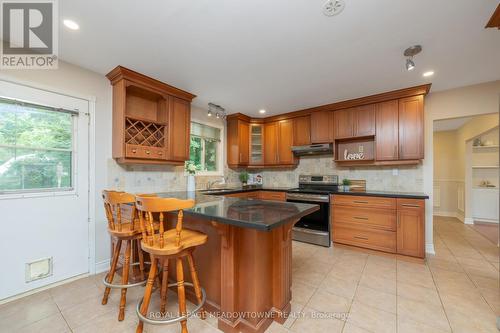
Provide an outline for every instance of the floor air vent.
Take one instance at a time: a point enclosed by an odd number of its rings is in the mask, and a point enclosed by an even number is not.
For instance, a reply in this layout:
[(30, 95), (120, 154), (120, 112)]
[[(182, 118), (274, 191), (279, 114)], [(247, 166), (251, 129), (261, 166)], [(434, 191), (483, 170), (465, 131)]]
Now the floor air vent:
[(26, 282), (30, 282), (48, 277), (52, 275), (53, 271), (53, 261), (52, 257), (48, 257), (31, 262), (26, 264)]

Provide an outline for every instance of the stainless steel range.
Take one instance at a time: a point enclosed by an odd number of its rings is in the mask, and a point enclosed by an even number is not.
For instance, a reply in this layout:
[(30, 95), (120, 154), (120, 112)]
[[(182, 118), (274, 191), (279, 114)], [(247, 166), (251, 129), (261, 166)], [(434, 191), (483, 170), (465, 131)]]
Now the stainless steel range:
[(292, 202), (312, 203), (320, 206), (319, 210), (300, 219), (293, 228), (293, 239), (299, 241), (330, 247), (330, 199), (330, 193), (337, 191), (338, 187), (338, 175), (299, 175), (299, 187), (288, 191), (286, 195), (287, 201)]

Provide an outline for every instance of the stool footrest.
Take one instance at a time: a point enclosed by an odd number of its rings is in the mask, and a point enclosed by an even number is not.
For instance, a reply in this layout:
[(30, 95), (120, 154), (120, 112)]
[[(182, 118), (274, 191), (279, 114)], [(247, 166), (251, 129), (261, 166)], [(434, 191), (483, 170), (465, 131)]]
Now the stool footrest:
[[(153, 325), (164, 325), (176, 323), (185, 320), (200, 311), (206, 301), (206, 293), (204, 288), (200, 287), (202, 295), (202, 299), (201, 303), (196, 306), (192, 312), (188, 311), (186, 315), (181, 316), (167, 319), (153, 319), (143, 315), (140, 311), (143, 301), (143, 297), (138, 303), (136, 309), (137, 316), (139, 317), (140, 321)], [(186, 286), (195, 288), (193, 284), (188, 282), (184, 282), (185, 287)], [(172, 283), (167, 285), (169, 287), (178, 286), (178, 283)]]
[[(103, 279), (103, 283), (106, 287), (113, 288), (120, 288), (118, 289), (129, 288), (139, 286), (143, 286), (146, 284), (147, 280), (147, 273), (145, 273), (145, 279), (141, 281), (134, 283), (124, 284), (126, 285), (120, 284), (114, 284), (106, 281), (107, 277), (107, 274)], [(131, 266), (136, 266), (140, 264), (141, 263), (132, 263)], [(144, 264), (150, 264), (149, 262), (145, 262)]]

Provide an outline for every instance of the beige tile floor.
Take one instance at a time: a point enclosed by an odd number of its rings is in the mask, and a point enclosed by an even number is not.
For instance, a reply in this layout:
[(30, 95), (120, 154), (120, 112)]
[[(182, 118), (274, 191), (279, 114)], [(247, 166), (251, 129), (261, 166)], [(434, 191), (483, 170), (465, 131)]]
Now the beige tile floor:
[[(498, 332), (495, 327), (496, 315), (500, 315), (500, 302), (498, 270), (498, 248), (492, 243), (471, 228), (452, 218), (435, 218), (434, 234), (436, 255), (429, 257), (426, 264), (398, 259), (389, 255), (350, 249), (345, 247), (323, 248), (294, 242), (293, 265), (293, 289), (292, 312), (298, 314), (289, 318), (283, 326), (274, 322), (266, 332), (277, 333), (327, 332), (361, 333), (372, 332), (429, 333), (454, 332), (461, 333)], [(137, 321), (135, 313), (135, 304), (142, 294), (142, 288), (129, 290), (125, 322), (117, 322), (118, 292), (114, 291), (107, 306), (102, 306), (100, 302), (103, 289), (100, 275), (86, 278), (0, 306), (0, 332), (78, 332), (134, 332)], [(190, 332), (220, 332), (216, 327), (216, 318), (211, 317), (204, 321), (194, 318), (188, 321)], [(145, 326), (147, 332), (179, 332), (179, 326)], [(154, 297), (153, 309), (158, 307), (158, 297)], [(170, 304), (169, 308), (173, 310), (177, 304)]]

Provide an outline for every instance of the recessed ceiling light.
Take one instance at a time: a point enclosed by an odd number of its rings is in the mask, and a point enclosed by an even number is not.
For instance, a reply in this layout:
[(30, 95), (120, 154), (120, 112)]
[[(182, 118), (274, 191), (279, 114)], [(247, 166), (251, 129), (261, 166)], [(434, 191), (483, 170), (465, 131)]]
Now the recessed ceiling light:
[(434, 75), (434, 71), (426, 71), (428, 72), (424, 72), (423, 75), (424, 77), (428, 77)]
[(66, 27), (72, 30), (79, 30), (80, 27), (79, 26), (76, 22), (68, 19), (65, 19), (63, 22)]
[(265, 109), (261, 109), (260, 111), (259, 109), (259, 113), (263, 114), (267, 112), (266, 111)]

